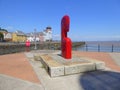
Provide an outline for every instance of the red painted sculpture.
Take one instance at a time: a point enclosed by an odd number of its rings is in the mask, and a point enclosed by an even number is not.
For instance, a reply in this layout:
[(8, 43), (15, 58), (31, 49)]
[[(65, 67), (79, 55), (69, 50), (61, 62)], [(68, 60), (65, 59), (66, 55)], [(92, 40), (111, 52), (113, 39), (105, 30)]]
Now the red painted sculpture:
[(61, 45), (62, 53), (62, 57), (64, 57), (66, 59), (71, 59), (72, 55), (71, 57), (71, 52), (72, 44), (71, 39), (67, 37), (67, 32), (69, 32), (70, 21), (69, 16), (66, 15), (62, 18), (61, 23)]
[(27, 53), (29, 50), (30, 52), (30, 41), (28, 39), (25, 44), (26, 48)]

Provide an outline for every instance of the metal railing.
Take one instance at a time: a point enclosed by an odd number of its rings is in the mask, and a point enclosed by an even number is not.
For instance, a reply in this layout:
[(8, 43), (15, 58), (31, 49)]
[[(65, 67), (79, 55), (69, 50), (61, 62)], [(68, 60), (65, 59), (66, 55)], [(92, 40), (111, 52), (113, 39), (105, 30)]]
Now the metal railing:
[(120, 45), (108, 45), (108, 46), (97, 44), (99, 45), (90, 45), (86, 44), (84, 45), (79, 47), (75, 47), (74, 50), (75, 50), (79, 51), (77, 50), (84, 51), (89, 51), (102, 52), (120, 52)]

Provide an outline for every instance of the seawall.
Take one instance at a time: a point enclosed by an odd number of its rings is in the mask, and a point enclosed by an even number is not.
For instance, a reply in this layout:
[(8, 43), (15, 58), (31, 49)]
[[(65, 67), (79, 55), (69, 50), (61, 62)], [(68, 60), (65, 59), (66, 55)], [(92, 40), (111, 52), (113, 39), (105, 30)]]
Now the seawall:
[[(22, 52), (26, 51), (25, 43), (0, 43), (0, 55), (12, 53)], [(59, 42), (45, 42), (41, 43), (37, 42), (36, 45), (38, 51), (38, 49), (41, 50), (45, 49), (52, 50), (60, 50), (61, 48), (61, 43)], [(85, 44), (85, 42), (73, 42), (72, 45), (72, 47), (75, 47)], [(35, 43), (31, 43), (30, 50), (35, 50)]]

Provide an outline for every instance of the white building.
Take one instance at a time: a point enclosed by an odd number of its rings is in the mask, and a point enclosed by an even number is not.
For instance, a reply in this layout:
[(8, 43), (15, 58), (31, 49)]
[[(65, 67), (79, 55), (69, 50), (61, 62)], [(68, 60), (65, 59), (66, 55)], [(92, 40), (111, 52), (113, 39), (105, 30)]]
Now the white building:
[(27, 40), (29, 40), (31, 42), (35, 41), (34, 40), (34, 34), (32, 33), (27, 33), (26, 36), (27, 36)]
[(8, 32), (9, 33), (4, 33), (4, 39), (7, 41), (12, 41), (12, 33)]
[(45, 29), (43, 33), (44, 33), (44, 41), (52, 41), (52, 30), (51, 29), (53, 28), (49, 27), (46, 27), (46, 31)]
[(36, 34), (34, 33), (29, 33), (25, 34), (27, 35), (27, 40), (31, 41), (29, 42), (34, 42), (36, 37), (36, 41), (44, 42), (45, 41), (52, 41), (52, 32), (51, 27), (47, 27), (45, 28), (47, 29), (42, 32), (36, 32)]
[(7, 41), (12, 41), (12, 33), (10, 32), (4, 31), (0, 31), (1, 32), (2, 32), (4, 36), (4, 40)]

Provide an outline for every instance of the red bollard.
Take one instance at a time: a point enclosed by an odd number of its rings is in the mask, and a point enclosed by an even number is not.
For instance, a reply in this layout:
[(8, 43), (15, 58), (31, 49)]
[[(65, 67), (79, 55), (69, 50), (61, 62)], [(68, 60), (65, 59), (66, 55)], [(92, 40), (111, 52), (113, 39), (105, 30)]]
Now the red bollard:
[(25, 45), (26, 47), (26, 51), (29, 52), (30, 50), (30, 42), (31, 41), (27, 40)]
[(71, 47), (72, 49), (72, 44), (71, 39), (67, 37), (67, 32), (69, 32), (69, 27), (70, 21), (69, 16), (66, 15), (62, 18), (61, 23), (61, 45), (62, 53), (62, 57), (64, 57), (66, 59), (71, 59), (72, 57), (71, 53), (72, 51)]

